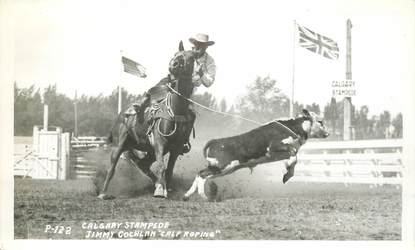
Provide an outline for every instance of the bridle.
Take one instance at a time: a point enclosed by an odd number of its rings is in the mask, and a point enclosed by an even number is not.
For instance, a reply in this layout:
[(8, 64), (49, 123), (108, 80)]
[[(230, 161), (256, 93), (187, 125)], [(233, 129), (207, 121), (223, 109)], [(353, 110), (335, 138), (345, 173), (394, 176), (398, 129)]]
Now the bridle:
[(179, 80), (191, 82), (192, 81), (193, 67), (190, 71), (192, 72), (186, 72), (189, 65), (189, 63), (194, 63), (194, 61), (189, 60), (188, 56), (185, 55), (185, 51), (181, 51), (176, 54), (175, 57), (171, 60), (170, 65), (169, 72), (170, 70), (169, 79), (169, 87), (171, 87), (177, 91), (178, 91), (178, 84)]

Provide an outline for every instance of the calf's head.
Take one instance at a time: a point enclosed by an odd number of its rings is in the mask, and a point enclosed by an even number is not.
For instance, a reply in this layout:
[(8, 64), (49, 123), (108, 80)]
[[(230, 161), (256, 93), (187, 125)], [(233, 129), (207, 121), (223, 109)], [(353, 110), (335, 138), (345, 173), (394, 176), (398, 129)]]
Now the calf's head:
[(323, 122), (322, 118), (317, 115), (316, 113), (312, 112), (310, 112), (304, 109), (303, 112), (304, 117), (306, 118), (303, 123), (302, 126), (304, 130), (308, 135), (311, 138), (325, 138), (329, 136), (329, 134), (324, 125)]

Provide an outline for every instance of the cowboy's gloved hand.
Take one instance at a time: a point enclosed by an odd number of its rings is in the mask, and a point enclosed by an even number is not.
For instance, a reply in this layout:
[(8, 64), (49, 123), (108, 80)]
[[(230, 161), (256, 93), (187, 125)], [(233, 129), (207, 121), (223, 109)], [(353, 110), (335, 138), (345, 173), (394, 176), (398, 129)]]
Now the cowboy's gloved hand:
[(200, 80), (201, 79), (199, 75), (200, 74), (195, 74), (194, 76), (193, 74), (192, 80), (193, 84), (197, 87), (201, 85)]
[(203, 71), (201, 67), (200, 67), (197, 73), (201, 78), (203, 75)]

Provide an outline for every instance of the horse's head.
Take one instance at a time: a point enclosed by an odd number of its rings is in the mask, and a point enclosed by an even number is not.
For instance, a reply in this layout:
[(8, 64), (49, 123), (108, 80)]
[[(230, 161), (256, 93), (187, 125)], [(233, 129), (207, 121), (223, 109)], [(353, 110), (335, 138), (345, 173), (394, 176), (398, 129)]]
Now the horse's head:
[(183, 45), (182, 41), (180, 41), (179, 46), (179, 50), (171, 60), (169, 64), (169, 72), (177, 79), (191, 79), (193, 72), (193, 71), (195, 56), (193, 51), (185, 51)]

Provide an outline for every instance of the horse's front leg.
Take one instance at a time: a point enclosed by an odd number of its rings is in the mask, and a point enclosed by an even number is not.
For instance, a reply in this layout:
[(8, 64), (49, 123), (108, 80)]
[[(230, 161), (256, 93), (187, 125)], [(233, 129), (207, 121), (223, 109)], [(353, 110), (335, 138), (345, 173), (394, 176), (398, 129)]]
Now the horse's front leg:
[(112, 151), (110, 159), (111, 166), (110, 167), (107, 171), (106, 176), (104, 183), (103, 188), (101, 192), (98, 196), (98, 198), (103, 199), (111, 199), (115, 197), (106, 194), (109, 184), (115, 173), (115, 169), (119, 159), (121, 155), (126, 149), (126, 146), (127, 134), (125, 130), (124, 133), (120, 133), (120, 142), (118, 146), (115, 150)]
[(169, 158), (166, 171), (165, 173), (166, 183), (168, 185), (166, 185), (168, 192), (171, 192), (172, 190), (172, 185), (171, 181), (172, 181), (173, 170), (177, 159), (179, 154), (177, 153), (179, 152), (170, 152)]
[(164, 152), (165, 143), (165, 139), (157, 134), (155, 134), (155, 143), (154, 147), (155, 151), (155, 161), (152, 165), (151, 168), (155, 174), (156, 178), (155, 185), (155, 190), (153, 195), (154, 197), (163, 198), (167, 198), (166, 180), (165, 175)]

